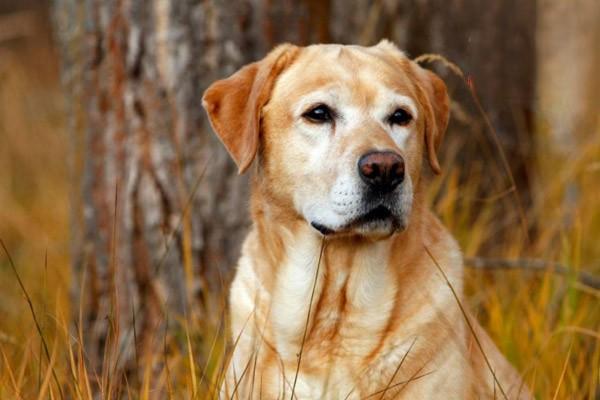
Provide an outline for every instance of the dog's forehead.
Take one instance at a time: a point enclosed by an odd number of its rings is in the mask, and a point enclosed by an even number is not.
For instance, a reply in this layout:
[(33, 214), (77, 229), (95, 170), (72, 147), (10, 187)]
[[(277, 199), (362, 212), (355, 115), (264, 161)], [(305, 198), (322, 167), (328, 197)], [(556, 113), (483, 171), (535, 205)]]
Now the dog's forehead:
[(327, 86), (341, 86), (360, 91), (363, 95), (367, 92), (372, 92), (379, 87), (384, 87), (408, 95), (413, 94), (414, 78), (408, 58), (392, 44), (388, 42), (382, 42), (376, 46), (368, 47), (352, 45), (340, 45), (336, 44), (314, 45), (302, 48), (292, 65), (280, 76), (274, 90), (284, 98), (290, 100)]

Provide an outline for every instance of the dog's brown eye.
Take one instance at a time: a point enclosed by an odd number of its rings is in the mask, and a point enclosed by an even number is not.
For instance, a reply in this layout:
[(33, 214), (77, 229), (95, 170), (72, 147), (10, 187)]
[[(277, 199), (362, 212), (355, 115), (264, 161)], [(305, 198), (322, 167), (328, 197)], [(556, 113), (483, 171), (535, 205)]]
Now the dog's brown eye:
[(411, 122), (412, 118), (411, 114), (406, 111), (403, 109), (397, 109), (389, 118), (389, 123), (392, 125), (398, 125), (403, 126), (407, 125)]
[(333, 118), (333, 113), (331, 109), (325, 105), (319, 105), (313, 108), (312, 108), (303, 114), (302, 116), (312, 122), (319, 123), (323, 123), (330, 122)]

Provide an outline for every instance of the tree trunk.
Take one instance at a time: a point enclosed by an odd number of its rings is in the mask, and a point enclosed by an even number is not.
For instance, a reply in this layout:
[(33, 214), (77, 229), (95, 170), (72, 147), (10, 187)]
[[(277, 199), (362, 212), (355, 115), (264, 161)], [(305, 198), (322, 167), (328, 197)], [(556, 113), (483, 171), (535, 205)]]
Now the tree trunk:
[(144, 2), (139, 0), (91, 1), (57, 0), (55, 4), (55, 24), (62, 50), (64, 83), (68, 93), (71, 138), (74, 145), (71, 163), (74, 181), (79, 182), (73, 192), (73, 314), (81, 329), (89, 365), (99, 377), (108, 365), (118, 371), (134, 367), (137, 359), (155, 350), (160, 343), (155, 334), (164, 326), (165, 315), (179, 316), (207, 306), (207, 293), (221, 293), (239, 253), (239, 246), (248, 226), (248, 179), (238, 176), (223, 147), (211, 132), (200, 102), (203, 91), (211, 82), (233, 72), (242, 65), (259, 57), (281, 40), (306, 42), (314, 37), (305, 29), (310, 26), (323, 33), (322, 21), (305, 21), (312, 2), (304, 4), (300, 13), (292, 2), (249, 1), (245, 2), (180, 0)]
[[(521, 112), (531, 104), (533, 26), (528, 26), (534, 8), (529, 1), (493, 7), (474, 0), (446, 2), (438, 0), (398, 3), (391, 1), (246, 0), (233, 2), (224, 0), (156, 0), (149, 2), (138, 0), (55, 0), (55, 24), (61, 48), (64, 84), (67, 92), (71, 139), (73, 144), (71, 167), (75, 184), (73, 192), (73, 314), (82, 333), (90, 368), (98, 374), (110, 364), (117, 372), (133, 368), (138, 360), (161, 346), (156, 334), (163, 331), (166, 316), (190, 315), (204, 309), (204, 318), (211, 318), (209, 293), (222, 293), (239, 253), (239, 246), (248, 226), (248, 179), (238, 176), (222, 145), (211, 132), (200, 103), (201, 95), (208, 84), (231, 73), (244, 64), (260, 57), (275, 44), (286, 41), (302, 44), (323, 41), (370, 44), (388, 36), (413, 55), (435, 51), (448, 56), (474, 76), (485, 107), (489, 110), (505, 110), (517, 100)], [(516, 120), (503, 111), (496, 111), (491, 117), (508, 144), (520, 135)], [(506, 40), (505, 28), (518, 33), (515, 39)], [(117, 356), (107, 357), (107, 348), (116, 349)]]

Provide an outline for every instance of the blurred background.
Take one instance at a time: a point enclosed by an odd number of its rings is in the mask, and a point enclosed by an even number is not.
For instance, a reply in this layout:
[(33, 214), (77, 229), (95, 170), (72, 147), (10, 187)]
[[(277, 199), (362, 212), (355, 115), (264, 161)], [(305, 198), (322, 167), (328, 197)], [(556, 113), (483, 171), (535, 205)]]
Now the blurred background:
[[(371, 45), (386, 37), (445, 79), (452, 99), (451, 122), (442, 150), (443, 175), (431, 179), (428, 201), (460, 243), (467, 259), (467, 301), (507, 358), (522, 372), (538, 398), (600, 399), (600, 283), (600, 181), (600, 2), (593, 0), (507, 0), (488, 2), (473, 0), (246, 0), (242, 1), (206, 0), (88, 0), (0, 0), (0, 238), (6, 251), (0, 250), (0, 398), (92, 398), (96, 392), (103, 398), (213, 398), (227, 354), (226, 292), (247, 226), (248, 176), (240, 176), (208, 125), (200, 103), (202, 92), (212, 81), (227, 76), (246, 63), (260, 58), (271, 48), (284, 40), (301, 45), (324, 42)], [(12, 264), (24, 284), (26, 295), (19, 285)]]

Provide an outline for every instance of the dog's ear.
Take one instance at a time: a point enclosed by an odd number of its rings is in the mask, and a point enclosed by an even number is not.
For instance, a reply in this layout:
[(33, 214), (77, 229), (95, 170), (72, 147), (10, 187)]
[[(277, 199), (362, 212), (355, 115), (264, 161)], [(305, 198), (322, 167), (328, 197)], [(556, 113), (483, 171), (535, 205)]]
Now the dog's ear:
[(236, 163), (241, 174), (250, 166), (257, 152), (259, 141), (261, 110), (268, 101), (277, 77), (286, 67), (290, 65), (298, 51), (298, 47), (288, 44), (278, 46), (263, 59), (245, 66), (228, 78), (213, 83), (204, 93), (202, 103), (207, 112), (212, 127)]
[(448, 124), (449, 116), (449, 99), (446, 86), (443, 80), (434, 73), (430, 71), (417, 66), (419, 79), (426, 98), (423, 105), (426, 113), (425, 124), (425, 142), (427, 149), (429, 163), (433, 171), (437, 174), (441, 173), (441, 169), (437, 155), (440, 146)]

